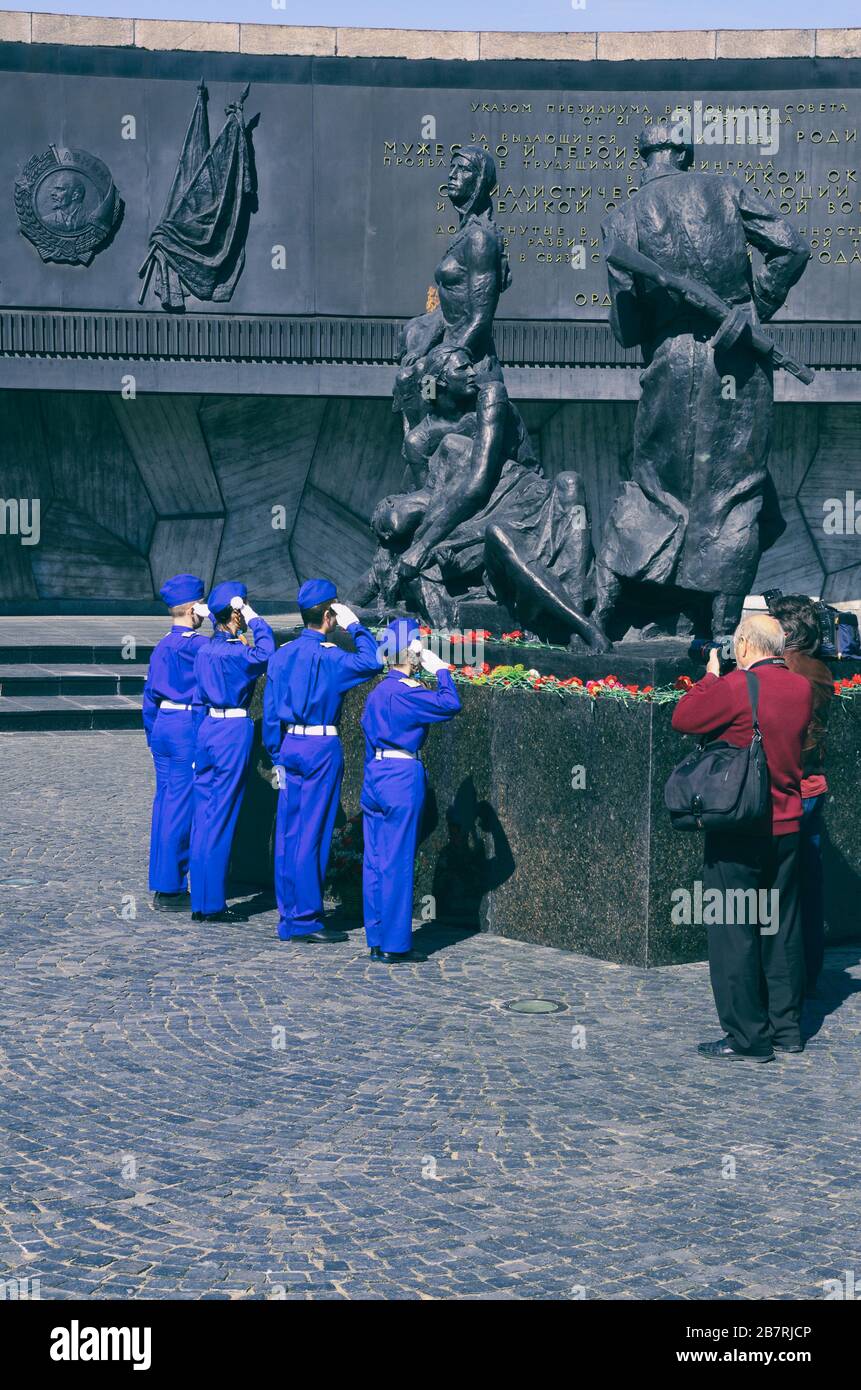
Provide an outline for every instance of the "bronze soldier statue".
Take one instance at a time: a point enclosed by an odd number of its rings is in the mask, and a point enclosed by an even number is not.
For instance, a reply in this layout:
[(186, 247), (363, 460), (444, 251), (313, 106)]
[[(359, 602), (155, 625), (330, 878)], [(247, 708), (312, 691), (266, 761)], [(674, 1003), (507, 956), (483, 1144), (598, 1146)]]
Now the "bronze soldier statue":
[[(635, 427), (632, 475), (614, 504), (597, 553), (595, 623), (622, 636), (621, 600), (632, 598), (655, 617), (663, 603), (718, 637), (735, 627), (762, 553), (785, 529), (767, 467), (773, 407), (773, 361), (752, 349), (751, 329), (772, 318), (803, 271), (811, 251), (789, 222), (734, 176), (690, 171), (694, 151), (675, 126), (654, 123), (642, 132), (637, 145), (645, 165), (641, 187), (602, 227), (606, 249), (631, 247), (665, 269), (698, 282), (723, 301), (728, 311), (715, 334), (713, 320), (663, 284), (608, 262), (612, 329), (621, 345), (642, 345), (645, 365)], [(761, 264), (754, 270), (748, 248), (761, 252)]]

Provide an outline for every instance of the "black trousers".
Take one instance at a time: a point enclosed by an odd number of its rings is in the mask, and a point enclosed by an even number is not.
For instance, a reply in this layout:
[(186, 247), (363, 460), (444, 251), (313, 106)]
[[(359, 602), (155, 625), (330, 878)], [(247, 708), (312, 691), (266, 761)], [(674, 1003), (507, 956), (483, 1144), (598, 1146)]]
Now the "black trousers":
[(707, 926), (711, 983), (720, 1024), (739, 1051), (760, 1055), (770, 1053), (773, 1041), (784, 1044), (799, 1043), (805, 973), (799, 878), (799, 834), (765, 838), (710, 831), (704, 839), (703, 889), (719, 889), (724, 905), (734, 900), (729, 897), (731, 890), (776, 890), (777, 915), (771, 924), (748, 920), (729, 922), (730, 912), (725, 910), (723, 923)]

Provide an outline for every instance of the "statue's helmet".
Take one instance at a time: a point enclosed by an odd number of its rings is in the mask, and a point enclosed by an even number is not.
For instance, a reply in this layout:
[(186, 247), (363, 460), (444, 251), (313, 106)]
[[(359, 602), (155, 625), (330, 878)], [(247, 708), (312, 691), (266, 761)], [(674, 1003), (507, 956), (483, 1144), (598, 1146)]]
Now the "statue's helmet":
[(655, 122), (645, 126), (638, 136), (637, 141), (638, 153), (645, 160), (649, 153), (656, 150), (665, 149), (684, 152), (683, 168), (688, 168), (693, 161), (694, 151), (690, 136), (689, 123), (681, 119), (677, 121), (667, 121)]

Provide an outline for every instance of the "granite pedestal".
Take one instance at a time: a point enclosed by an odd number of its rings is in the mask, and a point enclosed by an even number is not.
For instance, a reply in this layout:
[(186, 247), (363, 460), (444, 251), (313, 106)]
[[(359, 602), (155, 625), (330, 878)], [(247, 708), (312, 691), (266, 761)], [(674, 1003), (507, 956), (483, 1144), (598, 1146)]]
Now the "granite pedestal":
[[(462, 713), (451, 723), (432, 729), (424, 755), (430, 790), (416, 866), (416, 915), (429, 912), (428, 895), (434, 898), (437, 920), (644, 968), (705, 958), (705, 928), (671, 923), (672, 892), (700, 878), (702, 838), (673, 831), (663, 804), (665, 778), (692, 744), (671, 730), (672, 706), (461, 685)], [(832, 704), (828, 770), (830, 787), (824, 848), (829, 941), (861, 936), (861, 837), (856, 805), (861, 775), (861, 703), (860, 699)], [(670, 684), (680, 672), (699, 673), (686, 662), (682, 643), (662, 642), (596, 657), (505, 648), (505, 658), (584, 678), (616, 673), (620, 680), (659, 686)], [(275, 792), (255, 771), (251, 777), (235, 846), (233, 873), (244, 881), (270, 885)], [(341, 727), (346, 767), (341, 802), (344, 817), (358, 813), (364, 750), (359, 720), (368, 686), (347, 697)]]

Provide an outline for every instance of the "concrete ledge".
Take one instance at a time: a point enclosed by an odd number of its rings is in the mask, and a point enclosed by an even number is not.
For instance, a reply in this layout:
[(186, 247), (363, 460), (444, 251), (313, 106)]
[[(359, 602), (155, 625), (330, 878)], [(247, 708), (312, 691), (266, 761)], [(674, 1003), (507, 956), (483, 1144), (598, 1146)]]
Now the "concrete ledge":
[(134, 45), (134, 19), (88, 17), (84, 16), (32, 13), (32, 43), (38, 43), (89, 46), (129, 47)]
[(850, 29), (824, 29), (816, 31), (816, 56), (843, 58), (854, 58), (861, 57), (861, 29), (854, 28)]
[(295, 55), (300, 56), (313, 55), (334, 56), (336, 52), (336, 40), (337, 30), (333, 27), (306, 27), (269, 24), (244, 24), (240, 24), (240, 51), (249, 54), (274, 55)]
[(597, 34), (593, 32), (526, 33), (482, 32), (480, 36), (479, 55), (480, 59), (581, 60), (594, 60), (597, 52)]
[[(115, 391), (119, 361), (133, 371), (139, 391), (173, 394), (233, 394), (336, 397), (391, 398), (393, 371), (391, 364), (254, 363), (153, 361), (148, 359), (103, 359), (73, 358), (34, 362), (26, 357), (0, 359), (0, 389), (76, 391)], [(636, 401), (640, 395), (640, 367), (601, 367), (539, 368), (506, 366), (506, 380), (511, 399), (545, 401), (605, 400)], [(807, 388), (783, 371), (775, 374), (775, 401), (780, 404), (861, 403), (861, 371), (817, 370), (814, 384)]]
[(815, 30), (788, 29), (784, 30), (722, 30), (717, 33), (716, 57), (721, 58), (811, 57), (815, 55)]
[(232, 23), (186, 20), (150, 20), (61, 15), (0, 10), (0, 42), (126, 47), (165, 51), (236, 52), (266, 55), (306, 55), (422, 59), (588, 61), (751, 59), (818, 57), (850, 59), (861, 57), (861, 28), (663, 31), (626, 33), (568, 31), (564, 32), (443, 31)]
[(479, 33), (467, 31), (432, 31), (354, 28), (337, 28), (337, 54), (341, 56), (455, 59), (477, 60), (479, 56)]
[(639, 33), (597, 33), (597, 59), (612, 61), (670, 59), (713, 59), (716, 54), (716, 31), (659, 31)]
[(0, 42), (12, 42), (31, 43), (31, 16), (29, 12), (22, 12), (0, 11)]
[(135, 20), (135, 46), (143, 49), (185, 51), (226, 52), (239, 52), (239, 24), (187, 21)]

